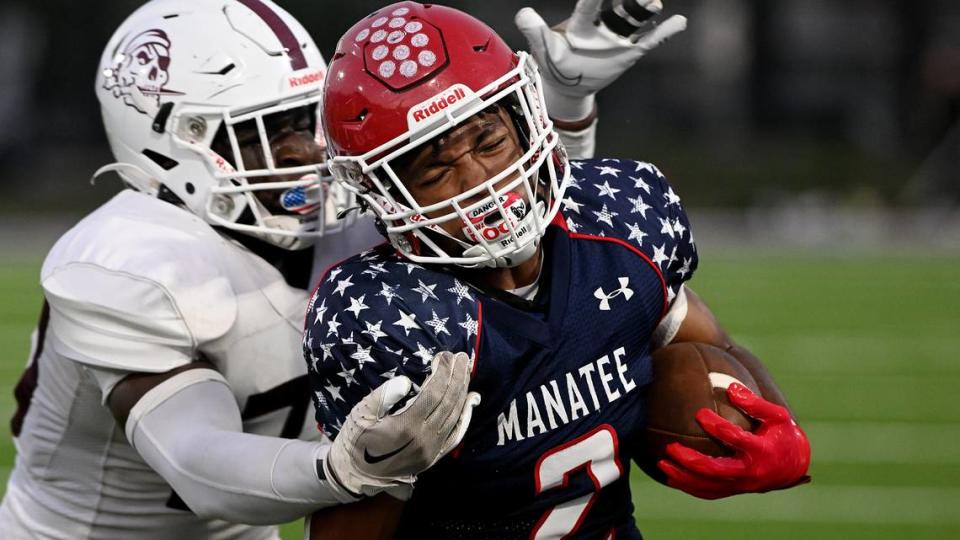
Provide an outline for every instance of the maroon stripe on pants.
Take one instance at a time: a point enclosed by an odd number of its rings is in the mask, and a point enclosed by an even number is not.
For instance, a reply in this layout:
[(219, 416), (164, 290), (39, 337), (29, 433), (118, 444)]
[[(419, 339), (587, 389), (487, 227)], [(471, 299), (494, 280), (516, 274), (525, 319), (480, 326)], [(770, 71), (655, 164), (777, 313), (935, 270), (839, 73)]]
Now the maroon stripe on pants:
[(237, 0), (242, 4), (249, 8), (262, 19), (275, 34), (286, 51), (293, 71), (308, 67), (308, 65), (300, 45), (293, 32), (276, 12), (259, 0)]

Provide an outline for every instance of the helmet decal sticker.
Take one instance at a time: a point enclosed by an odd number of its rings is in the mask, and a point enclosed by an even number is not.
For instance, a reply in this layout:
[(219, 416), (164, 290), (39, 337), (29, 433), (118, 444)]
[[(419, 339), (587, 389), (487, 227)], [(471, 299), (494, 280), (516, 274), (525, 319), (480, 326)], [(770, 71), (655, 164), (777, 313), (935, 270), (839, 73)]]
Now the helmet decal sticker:
[(445, 65), (447, 58), (442, 36), (437, 28), (425, 22), (404, 17), (410, 12), (407, 8), (399, 8), (385, 16), (373, 20), (368, 27), (362, 28), (352, 39), (365, 49), (365, 58), (367, 69), (389, 87), (398, 90), (427, 78)]
[(180, 92), (166, 88), (169, 78), (169, 67), (171, 60), (171, 43), (165, 32), (159, 29), (149, 29), (133, 37), (118, 47), (119, 52), (113, 57), (113, 66), (104, 70), (104, 89), (112, 91), (114, 97), (122, 99), (125, 104), (144, 114), (153, 115), (159, 107), (160, 95), (184, 95)]

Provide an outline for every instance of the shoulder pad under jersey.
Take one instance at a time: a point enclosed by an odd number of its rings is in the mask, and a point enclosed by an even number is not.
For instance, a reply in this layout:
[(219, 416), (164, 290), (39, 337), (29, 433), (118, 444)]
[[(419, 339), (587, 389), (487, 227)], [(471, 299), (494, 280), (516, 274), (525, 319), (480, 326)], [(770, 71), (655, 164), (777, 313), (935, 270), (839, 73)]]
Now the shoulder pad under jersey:
[(334, 434), (350, 409), (368, 393), (393, 376), (406, 375), (417, 385), (429, 374), (432, 358), (441, 351), (464, 352), (473, 357), (477, 348), (479, 308), (474, 291), (452, 275), (410, 262), (394, 254), (390, 246), (385, 245), (354, 257), (332, 268), (323, 278), (311, 301), (305, 320), (304, 353), (309, 363), (319, 421), (327, 431)]
[(85, 218), (58, 240), (46, 258), (41, 273), (41, 283), (51, 307), (51, 329), (58, 352), (79, 361), (108, 368), (161, 373), (192, 360), (197, 346), (221, 336), (233, 325), (237, 315), (236, 293), (231, 282), (230, 272), (257, 270), (224, 268), (237, 258), (231, 251), (239, 249), (194, 215), (173, 205), (137, 192), (125, 190)]
[(613, 238), (638, 250), (658, 268), (668, 289), (668, 300), (672, 302), (684, 282), (690, 279), (698, 264), (698, 257), (690, 223), (679, 197), (661, 172), (652, 164), (638, 161), (614, 159), (572, 161), (572, 178), (563, 203), (562, 211), (568, 230), (575, 235)]

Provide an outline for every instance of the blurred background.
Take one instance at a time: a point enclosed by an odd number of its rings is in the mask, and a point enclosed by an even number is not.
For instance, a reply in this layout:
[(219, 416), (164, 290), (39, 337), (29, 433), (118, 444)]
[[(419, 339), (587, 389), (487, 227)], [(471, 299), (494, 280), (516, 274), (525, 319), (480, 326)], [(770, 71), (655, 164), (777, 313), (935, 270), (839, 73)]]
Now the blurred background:
[[(960, 241), (960, 3), (955, 0), (664, 0), (666, 13), (687, 15), (689, 29), (649, 55), (601, 96), (598, 155), (656, 162), (685, 200), (703, 255), (693, 287), (707, 299), (729, 330), (768, 363), (814, 442), (813, 484), (787, 492), (704, 503), (635, 477), (636, 518), (649, 538), (801, 538), (941, 538), (960, 535), (960, 416), (954, 398), (960, 377)], [(141, 2), (116, 0), (23, 2), (0, 2), (0, 340), (0, 416), (12, 412), (11, 390), (26, 360), (29, 335), (41, 302), (37, 277), (41, 260), (58, 235), (118, 190), (120, 184), (105, 180), (91, 187), (90, 173), (110, 160), (92, 89), (98, 57), (113, 29)], [(303, 22), (327, 56), (348, 25), (383, 4), (367, 0), (343, 2), (289, 0), (280, 3)], [(486, 20), (518, 49), (524, 45), (511, 17), (523, 4), (535, 7), (550, 24), (567, 17), (575, 0), (482, 1), (449, 2)], [(12, 445), (5, 435), (0, 438), (0, 481), (13, 463)]]

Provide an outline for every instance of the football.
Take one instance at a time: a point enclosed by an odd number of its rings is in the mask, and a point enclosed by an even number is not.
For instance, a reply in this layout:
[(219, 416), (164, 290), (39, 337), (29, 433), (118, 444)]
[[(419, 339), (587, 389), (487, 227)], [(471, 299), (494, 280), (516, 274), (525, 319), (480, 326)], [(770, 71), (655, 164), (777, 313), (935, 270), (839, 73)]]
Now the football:
[(752, 421), (729, 402), (725, 390), (732, 382), (740, 382), (755, 392), (759, 392), (758, 385), (745, 367), (731, 355), (716, 347), (700, 343), (679, 343), (664, 347), (652, 355), (653, 380), (647, 388), (647, 424), (644, 434), (644, 453), (636, 461), (649, 476), (662, 482), (666, 479), (655, 463), (666, 456), (665, 448), (669, 443), (678, 442), (711, 456), (731, 455), (730, 450), (706, 433), (696, 421), (695, 414), (700, 408), (711, 408), (726, 419), (749, 431), (753, 429)]

